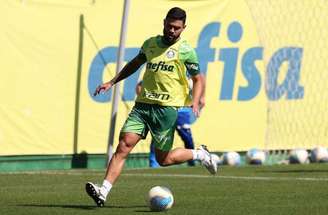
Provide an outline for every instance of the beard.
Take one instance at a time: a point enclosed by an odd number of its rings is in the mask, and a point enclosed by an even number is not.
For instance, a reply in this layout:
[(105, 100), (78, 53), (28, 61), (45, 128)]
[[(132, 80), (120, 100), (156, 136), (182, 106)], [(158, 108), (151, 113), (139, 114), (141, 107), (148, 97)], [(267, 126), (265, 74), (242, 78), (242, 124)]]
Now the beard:
[(169, 44), (173, 44), (178, 38), (178, 37), (171, 35), (167, 32), (166, 32), (164, 28), (163, 32), (163, 36), (165, 43)]

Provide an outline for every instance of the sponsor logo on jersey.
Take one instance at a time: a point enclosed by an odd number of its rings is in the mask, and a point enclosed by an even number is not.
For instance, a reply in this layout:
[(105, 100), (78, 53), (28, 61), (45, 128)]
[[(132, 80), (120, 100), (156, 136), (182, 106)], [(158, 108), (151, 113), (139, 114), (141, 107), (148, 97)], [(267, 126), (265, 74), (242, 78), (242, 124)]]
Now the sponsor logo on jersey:
[(152, 70), (150, 71), (156, 72), (160, 70), (161, 71), (167, 71), (172, 72), (174, 68), (174, 66), (172, 65), (168, 65), (164, 63), (166, 62), (162, 61), (158, 62), (160, 63), (154, 63), (148, 62), (147, 65), (147, 69)]
[(144, 92), (143, 96), (146, 98), (156, 100), (167, 100), (171, 97), (169, 96), (171, 95), (162, 93), (150, 92)]

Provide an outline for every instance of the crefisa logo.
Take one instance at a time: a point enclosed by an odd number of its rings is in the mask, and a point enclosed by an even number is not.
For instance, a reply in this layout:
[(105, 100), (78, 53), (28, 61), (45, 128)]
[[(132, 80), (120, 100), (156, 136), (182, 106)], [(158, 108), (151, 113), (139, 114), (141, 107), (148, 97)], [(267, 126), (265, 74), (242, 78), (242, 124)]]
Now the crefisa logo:
[(156, 72), (160, 70), (160, 71), (164, 71), (173, 72), (174, 66), (172, 65), (168, 65), (164, 63), (166, 62), (162, 61), (160, 61), (157, 63), (148, 62), (146, 67), (151, 71)]
[[(265, 85), (264, 88), (268, 99), (272, 101), (283, 99), (292, 100), (304, 98), (304, 87), (300, 85), (301, 66), (303, 53), (303, 47), (288, 46), (277, 49), (269, 59), (265, 67), (265, 71), (260, 72), (254, 63), (263, 60), (263, 52), (265, 48), (260, 46), (248, 48), (244, 53), (240, 53), (238, 46), (241, 42), (243, 36), (244, 30), (242, 26), (237, 20), (228, 24), (227, 32), (220, 32), (222, 23), (218, 22), (212, 22), (203, 27), (199, 35), (196, 50), (199, 60), (200, 70), (206, 74), (209, 63), (219, 61), (223, 63), (223, 71), (216, 72), (223, 72), (221, 84), (218, 89), (218, 99), (222, 101), (236, 100), (239, 101), (248, 101), (254, 99), (258, 94), (264, 81)], [(92, 61), (89, 70), (88, 85), (89, 95), (97, 102), (107, 102), (111, 100), (111, 93), (103, 94), (97, 97), (92, 96), (95, 88), (101, 83), (103, 83), (103, 73), (106, 72), (105, 68), (107, 64), (116, 62), (118, 47), (108, 46), (99, 51)], [(123, 94), (123, 100), (128, 101), (133, 101), (135, 97), (134, 89), (137, 83), (142, 67), (135, 73), (124, 81)], [(220, 38), (223, 33), (227, 33), (227, 37), (230, 42), (237, 45), (231, 48), (210, 48), (211, 40), (216, 37)], [(140, 47), (136, 48), (126, 48), (125, 53), (124, 60), (128, 61), (138, 54)], [(237, 71), (241, 71), (243, 76), (247, 82), (247, 86), (235, 86), (235, 80), (237, 75)], [(289, 66), (283, 81), (278, 81), (279, 73), (283, 64)], [(233, 98), (234, 90), (238, 90), (237, 94), (237, 98)], [(240, 59), (241, 66), (240, 70), (236, 69)], [(171, 57), (172, 53), (167, 52), (167, 58)], [(218, 56), (215, 60), (216, 52), (218, 52)], [(265, 77), (260, 77), (262, 73)]]

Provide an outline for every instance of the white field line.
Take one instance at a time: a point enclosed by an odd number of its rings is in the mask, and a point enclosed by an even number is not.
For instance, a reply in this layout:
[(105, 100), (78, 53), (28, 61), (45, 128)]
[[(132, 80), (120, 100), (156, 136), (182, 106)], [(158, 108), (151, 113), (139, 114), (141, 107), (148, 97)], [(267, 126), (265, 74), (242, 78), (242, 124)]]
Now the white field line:
[[(123, 173), (122, 176), (135, 177), (163, 177), (186, 178), (201, 178), (210, 179), (208, 178), (217, 179), (221, 179), (244, 180), (248, 180), (271, 181), (324, 181), (328, 182), (328, 178), (302, 177), (281, 177), (259, 176), (234, 176), (208, 175), (186, 174), (164, 174), (156, 173), (158, 174), (146, 173)], [(0, 175), (10, 174), (11, 175), (19, 175), (23, 174), (34, 175), (74, 175), (78, 176), (82, 175), (99, 176), (104, 176), (105, 171), (88, 171), (84, 172), (76, 171), (39, 171), (30, 171), (28, 172), (9, 172), (5, 173), (5, 172), (0, 173)]]
[(258, 176), (226, 176), (214, 175), (216, 176), (210, 175), (205, 175), (185, 174), (158, 174), (136, 173), (130, 174), (132, 173), (121, 174), (127, 176), (132, 176), (137, 177), (135, 176), (146, 177), (174, 177), (195, 178), (220, 178), (225, 179), (246, 180), (256, 180), (271, 181), (275, 180), (288, 181), (328, 181), (328, 178), (320, 178), (300, 177), (268, 177), (262, 176), (264, 177)]

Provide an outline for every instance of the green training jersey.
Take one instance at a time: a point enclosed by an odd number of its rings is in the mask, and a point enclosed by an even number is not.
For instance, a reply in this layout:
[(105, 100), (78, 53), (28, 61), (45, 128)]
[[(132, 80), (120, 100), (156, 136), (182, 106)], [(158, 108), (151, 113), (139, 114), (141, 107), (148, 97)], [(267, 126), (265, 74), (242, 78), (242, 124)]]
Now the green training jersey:
[(180, 39), (172, 45), (167, 45), (162, 42), (162, 36), (155, 36), (157, 37), (152, 37), (145, 41), (140, 51), (140, 53), (145, 55), (147, 64), (146, 65), (146, 70), (143, 77), (141, 93), (137, 97), (136, 102), (152, 104), (156, 104), (164, 106), (174, 106), (178, 107), (191, 105), (191, 99), (189, 89), (187, 73), (192, 76), (199, 74), (199, 64), (195, 50), (184, 40)]

